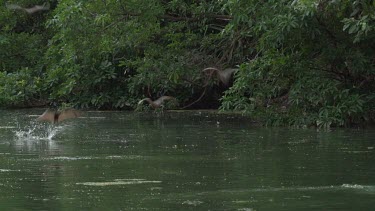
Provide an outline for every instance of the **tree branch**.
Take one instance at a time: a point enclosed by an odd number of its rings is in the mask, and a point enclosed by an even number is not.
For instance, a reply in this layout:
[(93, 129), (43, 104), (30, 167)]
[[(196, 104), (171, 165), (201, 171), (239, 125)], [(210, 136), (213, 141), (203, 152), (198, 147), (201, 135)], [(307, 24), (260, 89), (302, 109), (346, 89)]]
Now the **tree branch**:
[[(195, 17), (185, 17), (175, 16), (167, 14), (159, 16), (158, 17), (158, 18), (171, 21), (172, 22), (184, 21), (191, 22), (195, 22), (201, 20), (205, 18), (209, 18), (218, 20), (230, 22), (228, 21), (232, 20), (232, 16), (228, 15), (222, 15), (214, 14), (210, 13), (212, 14), (202, 14)], [(129, 13), (121, 14), (121, 15), (125, 17), (137, 17), (143, 15), (139, 13), (135, 13), (127, 12)]]

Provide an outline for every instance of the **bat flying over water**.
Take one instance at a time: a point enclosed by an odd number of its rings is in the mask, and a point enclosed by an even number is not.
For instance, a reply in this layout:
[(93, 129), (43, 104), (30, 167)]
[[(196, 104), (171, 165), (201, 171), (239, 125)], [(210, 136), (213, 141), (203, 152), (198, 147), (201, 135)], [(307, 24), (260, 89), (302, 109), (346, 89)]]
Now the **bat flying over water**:
[(169, 100), (175, 99), (174, 97), (168, 96), (161, 96), (161, 97), (154, 101), (153, 101), (149, 98), (145, 98), (139, 101), (138, 104), (139, 105), (143, 103), (145, 101), (147, 101), (155, 110), (155, 108), (159, 108), (163, 103), (164, 101)]
[(29, 14), (32, 14), (41, 11), (49, 10), (50, 9), (50, 5), (49, 2), (47, 2), (42, 5), (36, 5), (32, 7), (28, 8), (25, 8), (20, 6), (16, 4), (6, 4), (6, 6), (8, 9), (15, 10), (22, 10)]
[(58, 123), (67, 119), (74, 118), (81, 116), (81, 112), (75, 109), (74, 109), (70, 108), (72, 109), (67, 109), (59, 111), (60, 110), (54, 110), (48, 109), (40, 116), (35, 120), (39, 121), (45, 121), (53, 123)]

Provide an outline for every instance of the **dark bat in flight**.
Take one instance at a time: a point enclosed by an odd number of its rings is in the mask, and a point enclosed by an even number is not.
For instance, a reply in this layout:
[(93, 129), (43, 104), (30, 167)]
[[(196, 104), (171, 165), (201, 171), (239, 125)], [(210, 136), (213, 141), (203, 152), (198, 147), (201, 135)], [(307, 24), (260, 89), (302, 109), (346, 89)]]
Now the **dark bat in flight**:
[(6, 4), (6, 6), (8, 9), (15, 10), (22, 10), (29, 14), (32, 14), (41, 11), (49, 10), (50, 9), (50, 5), (49, 2), (47, 2), (42, 5), (36, 5), (32, 7), (28, 8), (25, 8), (20, 6), (16, 4)]
[(153, 101), (149, 98), (145, 98), (139, 101), (138, 104), (139, 105), (143, 103), (145, 101), (147, 101), (155, 110), (155, 108), (159, 108), (163, 103), (166, 100), (176, 99), (174, 97), (168, 96), (161, 96), (161, 97), (154, 101)]
[(81, 116), (81, 112), (75, 109), (67, 109), (59, 111), (60, 110), (55, 110), (47, 109), (43, 114), (36, 119), (38, 121), (45, 121), (53, 123), (58, 123), (67, 119), (76, 118), (80, 116)]

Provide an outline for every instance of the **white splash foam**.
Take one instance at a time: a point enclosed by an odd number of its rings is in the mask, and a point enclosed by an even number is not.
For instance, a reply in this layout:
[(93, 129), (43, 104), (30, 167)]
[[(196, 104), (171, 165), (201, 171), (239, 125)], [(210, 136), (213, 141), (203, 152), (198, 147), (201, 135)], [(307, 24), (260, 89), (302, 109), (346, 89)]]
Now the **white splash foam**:
[(35, 123), (28, 126), (22, 128), (18, 125), (18, 130), (14, 131), (16, 136), (18, 140), (52, 140), (53, 137), (65, 128), (61, 126), (47, 125), (47, 126), (43, 124), (35, 124)]

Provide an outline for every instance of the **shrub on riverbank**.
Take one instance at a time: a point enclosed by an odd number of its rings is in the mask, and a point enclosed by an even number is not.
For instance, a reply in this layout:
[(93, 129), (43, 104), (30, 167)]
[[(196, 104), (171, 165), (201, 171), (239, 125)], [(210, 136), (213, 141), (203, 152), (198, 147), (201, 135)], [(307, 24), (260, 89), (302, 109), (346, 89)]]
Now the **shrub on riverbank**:
[[(29, 15), (21, 10), (10, 10), (5, 7), (1, 8), (0, 20), (4, 23), (1, 27), (0, 44), (0, 102), (2, 106), (38, 105), (52, 101), (67, 102), (83, 108), (118, 109), (134, 109), (140, 99), (147, 97), (156, 98), (163, 95), (171, 95), (177, 98), (181, 107), (192, 104), (192, 108), (214, 108), (219, 106), (223, 110), (237, 110), (261, 119), (270, 125), (288, 125), (330, 127), (357, 124), (373, 120), (375, 100), (374, 69), (375, 48), (374, 35), (374, 5), (373, 1), (359, 0), (355, 1), (343, 0), (248, 1), (189, 1), (183, 0), (161, 1), (95, 1), (85, 2), (64, 0), (51, 2), (50, 10)], [(239, 68), (230, 86), (226, 86), (201, 70), (208, 67), (214, 67), (218, 69)], [(25, 7), (44, 3), (36, 0), (18, 2)]]

